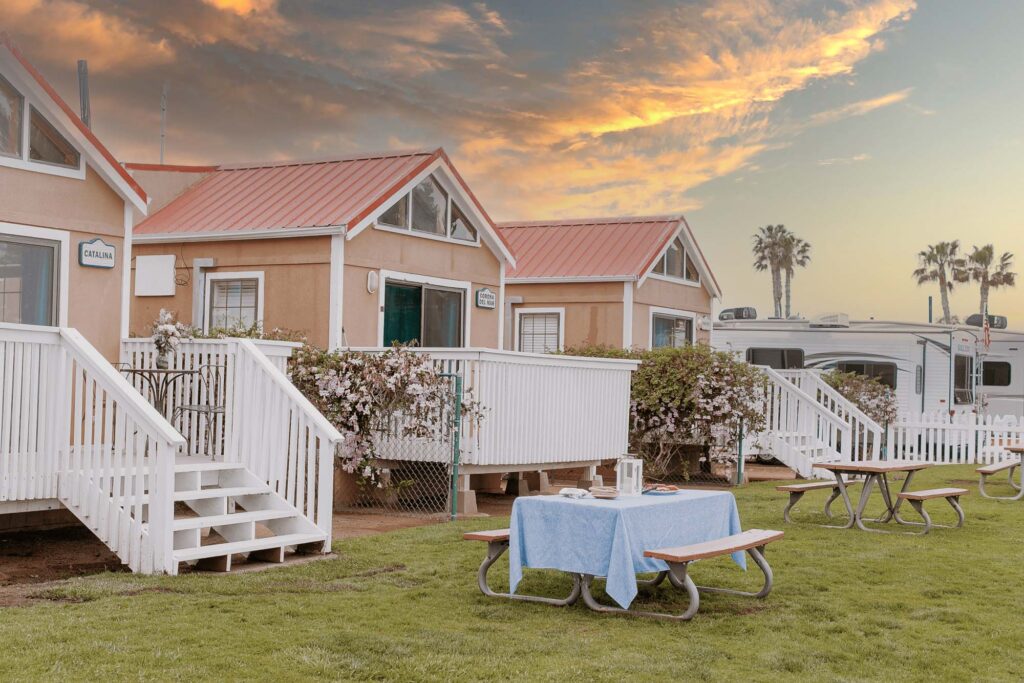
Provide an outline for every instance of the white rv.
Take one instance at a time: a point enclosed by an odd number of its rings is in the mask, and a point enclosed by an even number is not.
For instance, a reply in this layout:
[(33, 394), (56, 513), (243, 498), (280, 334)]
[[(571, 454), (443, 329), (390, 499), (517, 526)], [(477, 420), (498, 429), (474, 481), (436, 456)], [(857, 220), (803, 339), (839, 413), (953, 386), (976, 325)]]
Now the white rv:
[(874, 377), (895, 390), (901, 415), (907, 416), (938, 411), (966, 412), (981, 411), (994, 415), (1024, 415), (1024, 333), (992, 329), (990, 347), (984, 349), (982, 328), (922, 323), (883, 321), (852, 321), (842, 314), (832, 314), (812, 320), (732, 320), (714, 322), (712, 345), (719, 350), (735, 352), (748, 362), (780, 369), (810, 368), (856, 372)]

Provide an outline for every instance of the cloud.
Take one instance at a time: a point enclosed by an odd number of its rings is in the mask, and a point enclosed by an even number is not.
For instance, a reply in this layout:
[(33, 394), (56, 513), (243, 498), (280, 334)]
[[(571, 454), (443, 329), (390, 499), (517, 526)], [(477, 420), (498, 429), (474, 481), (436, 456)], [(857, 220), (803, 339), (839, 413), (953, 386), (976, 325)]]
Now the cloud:
[(875, 98), (855, 102), (833, 109), (815, 114), (810, 120), (811, 125), (823, 125), (831, 123), (847, 118), (863, 115), (888, 106), (905, 101), (910, 95), (912, 88), (907, 88)]
[[(567, 18), (547, 6), (508, 15), (480, 1), (294, 3), (269, 0), (143, 0), (126, 5), (113, 0), (6, 0), (0, 14), (15, 36), (47, 36), (47, 48), (29, 52), (30, 58), (50, 61), (53, 35), (87, 34), (72, 50), (123, 74), (97, 82), (95, 120), (115, 150), (155, 150), (156, 106), (162, 81), (171, 82), (169, 160), (180, 163), (300, 157), (395, 147), (444, 145), (491, 213), (503, 219), (612, 213), (675, 212), (696, 206), (690, 191), (712, 179), (752, 167), (758, 156), (800, 133), (780, 121), (780, 101), (827, 79), (854, 80), (857, 64), (885, 47), (884, 38), (915, 11), (914, 0), (841, 0), (827, 5), (816, 0), (699, 0), (661, 5), (655, 0), (610, 13), (597, 9)], [(803, 125), (821, 125), (906, 100), (909, 89), (811, 116)]]
[(149, 30), (115, 14), (90, 7), (87, 3), (74, 0), (4, 0), (0, 7), (0, 26), (15, 32), (16, 37), (26, 45), (45, 44), (47, 62), (71, 65), (77, 58), (88, 57), (91, 67), (104, 70), (115, 70), (119, 72), (137, 71), (168, 63), (175, 58), (175, 51), (166, 39), (153, 36)]
[(823, 166), (844, 165), (848, 165), (859, 162), (869, 160), (873, 157), (865, 152), (848, 157), (841, 157), (825, 159), (818, 161), (816, 165)]

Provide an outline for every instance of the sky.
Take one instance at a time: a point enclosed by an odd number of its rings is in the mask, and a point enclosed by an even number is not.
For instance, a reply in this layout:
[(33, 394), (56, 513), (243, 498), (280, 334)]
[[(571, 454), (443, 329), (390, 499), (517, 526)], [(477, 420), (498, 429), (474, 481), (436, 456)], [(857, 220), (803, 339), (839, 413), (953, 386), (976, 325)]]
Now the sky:
[[(938, 295), (937, 286), (918, 287), (910, 276), (919, 250), (936, 241), (959, 239), (964, 249), (989, 243), (1024, 258), (1022, 87), (1024, 4), (1015, 0), (690, 0), (685, 2), (582, 0), (483, 2), (351, 2), (332, 0), (2, 0), (0, 25), (71, 103), (77, 102), (76, 59), (89, 60), (93, 128), (120, 160), (158, 162), (161, 88), (168, 84), (167, 162), (177, 164), (320, 158), (361, 152), (443, 147), (495, 220), (684, 213), (725, 293), (719, 307), (754, 305), (763, 317), (771, 313), (770, 277), (752, 270), (751, 237), (759, 226), (781, 223), (812, 244), (812, 261), (793, 280), (794, 312), (809, 316), (839, 310), (857, 318), (926, 320), (928, 295)], [(989, 310), (1024, 328), (1024, 280), (1020, 288), (993, 292)], [(952, 298), (953, 312), (963, 317), (977, 310), (977, 285), (961, 285)]]

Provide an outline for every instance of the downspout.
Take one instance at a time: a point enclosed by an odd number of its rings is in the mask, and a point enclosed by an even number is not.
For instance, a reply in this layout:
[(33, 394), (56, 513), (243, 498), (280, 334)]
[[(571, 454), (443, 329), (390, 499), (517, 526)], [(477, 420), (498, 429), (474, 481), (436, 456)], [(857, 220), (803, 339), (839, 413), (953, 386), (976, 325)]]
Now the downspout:
[(192, 303), (192, 325), (197, 328), (204, 329), (206, 324), (205, 315), (205, 294), (206, 284), (204, 271), (216, 266), (216, 260), (212, 258), (194, 258), (192, 265), (193, 300)]
[(514, 313), (513, 306), (523, 304), (525, 299), (521, 296), (505, 296), (503, 304), (503, 316), (504, 320), (503, 339), (502, 341), (504, 350), (515, 350), (514, 337)]

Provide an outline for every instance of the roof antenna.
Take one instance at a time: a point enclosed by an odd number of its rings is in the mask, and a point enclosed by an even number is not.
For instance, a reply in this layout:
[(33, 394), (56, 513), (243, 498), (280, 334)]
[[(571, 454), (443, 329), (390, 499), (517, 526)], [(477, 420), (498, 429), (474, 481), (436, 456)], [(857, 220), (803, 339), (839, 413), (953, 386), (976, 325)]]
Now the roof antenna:
[(166, 124), (167, 102), (169, 86), (166, 80), (163, 85), (161, 100), (160, 138), (160, 165), (164, 164), (165, 154), (166, 128)]
[(77, 61), (78, 71), (78, 76), (80, 103), (80, 109), (81, 119), (87, 128), (91, 128), (91, 114), (89, 94), (88, 71), (87, 60), (81, 59)]

